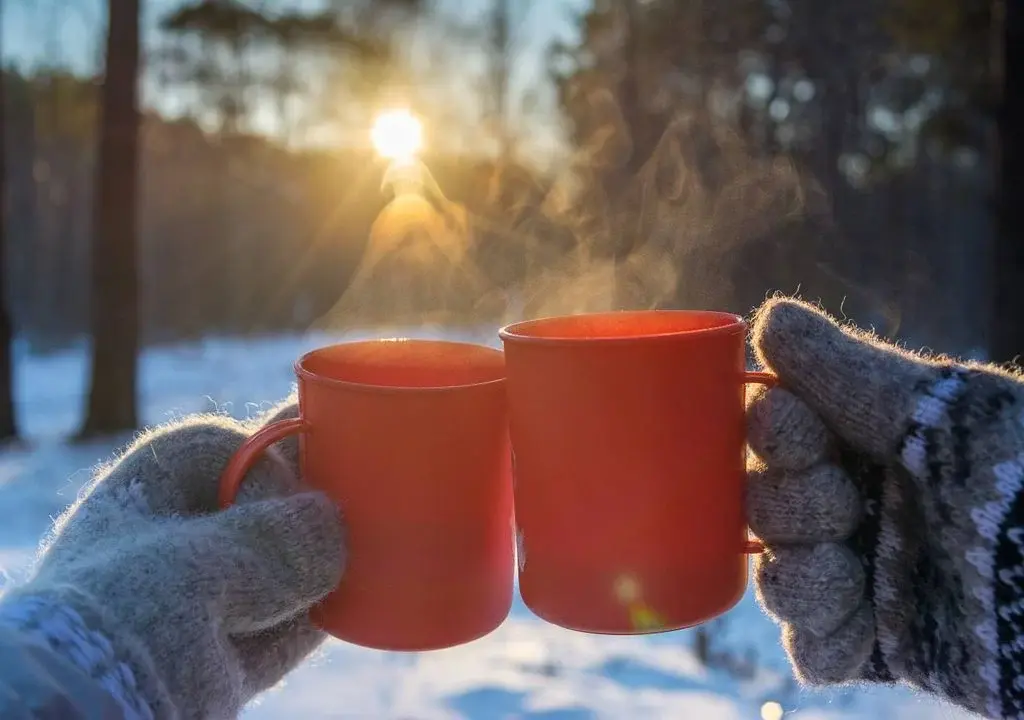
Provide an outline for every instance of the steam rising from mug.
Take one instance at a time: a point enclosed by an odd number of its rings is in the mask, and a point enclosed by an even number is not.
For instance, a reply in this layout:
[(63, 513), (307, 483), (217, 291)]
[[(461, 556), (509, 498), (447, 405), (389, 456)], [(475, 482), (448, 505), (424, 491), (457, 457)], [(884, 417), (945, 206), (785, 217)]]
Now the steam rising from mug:
[[(646, 162), (632, 162), (633, 146), (614, 119), (552, 179), (539, 178), (522, 167), (501, 167), (479, 186), (479, 196), (467, 205), (488, 208), (472, 216), (465, 206), (447, 199), (423, 164), (405, 162), (391, 168), (382, 188), (394, 198), (376, 220), (359, 268), (336, 304), (317, 324), (331, 330), (357, 326), (494, 325), (518, 319), (616, 309), (727, 307), (737, 255), (755, 247), (781, 224), (795, 220), (807, 209), (806, 187), (790, 161), (752, 157), (735, 133), (692, 117), (680, 117), (669, 126)], [(607, 116), (607, 108), (595, 108), (595, 116)]]

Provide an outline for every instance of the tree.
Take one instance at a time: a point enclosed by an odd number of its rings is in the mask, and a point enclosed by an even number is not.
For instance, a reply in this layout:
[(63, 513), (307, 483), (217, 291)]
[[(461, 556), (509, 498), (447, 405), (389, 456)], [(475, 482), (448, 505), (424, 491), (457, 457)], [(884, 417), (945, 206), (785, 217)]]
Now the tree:
[(109, 0), (105, 63), (98, 151), (91, 276), (92, 280), (91, 304), (92, 354), (90, 388), (87, 413), (80, 435), (84, 437), (130, 430), (138, 426), (137, 399), (137, 378), (139, 331), (137, 260), (137, 214), (139, 133), (138, 80), (140, 60), (140, 0)]
[(997, 119), (998, 166), (997, 175), (997, 231), (994, 256), (993, 315), (991, 358), (996, 361), (1019, 361), (1024, 354), (1024, 218), (1020, 211), (1020, 204), (1024, 197), (1024, 144), (1022, 138), (1024, 123), (1024, 8), (1020, 0), (1007, 0), (996, 3), (1003, 6), (1001, 22), (994, 23), (997, 35), (996, 47), (999, 52), (997, 75), (1001, 96)]
[[(388, 31), (420, 11), (423, 0), (371, 0), (310, 12), (275, 9), (239, 0), (198, 0), (179, 6), (161, 19), (162, 30), (176, 43), (166, 68), (170, 82), (199, 92), (199, 108), (216, 118), (217, 136), (226, 149), (237, 148), (243, 156), (251, 144), (253, 98), (259, 93), (276, 99), (282, 140), (291, 139), (300, 121), (290, 109), (292, 96), (304, 96), (299, 106), (306, 117), (317, 108), (310, 100), (316, 83), (327, 86), (331, 104), (338, 106), (337, 89), (309, 70), (310, 66), (323, 70), (342, 64), (378, 78), (393, 56)], [(224, 263), (231, 270), (215, 281), (222, 297), (212, 294), (202, 313), (224, 329), (261, 299), (250, 279), (255, 261), (251, 230), (245, 226), (245, 211), (240, 209), (235, 168), (225, 162), (214, 169), (219, 175), (216, 203)]]
[[(11, 315), (9, 310), (6, 278), (7, 268), (6, 200), (7, 196), (6, 167), (6, 84), (4, 80), (4, 73), (0, 71), (0, 441), (16, 440), (17, 434), (13, 397), (13, 381), (12, 348), (14, 333)], [(0, 3), (0, 30), (2, 30), (2, 17), (3, 5)]]
[(710, 302), (727, 307), (726, 299), (710, 295), (701, 280), (710, 272), (699, 263), (714, 263), (716, 273), (726, 264), (719, 256), (728, 249), (730, 264), (740, 243), (778, 222), (779, 213), (759, 212), (757, 222), (744, 222), (755, 214), (746, 200), (751, 179), (760, 175), (771, 199), (793, 193), (793, 172), (778, 172), (750, 156), (736, 137), (739, 124), (735, 112), (744, 82), (736, 58), (756, 48), (765, 32), (764, 5), (743, 0), (649, 0), (599, 0), (581, 18), (581, 41), (577, 47), (556, 46), (551, 59), (558, 100), (564, 112), (580, 180), (574, 209), (579, 218), (578, 234), (590, 265), (614, 265), (615, 305), (621, 307), (692, 306)]
[[(344, 79), (350, 83), (363, 81), (362, 90), (379, 83), (395, 57), (391, 39), (396, 29), (422, 13), (425, 0), (364, 0), (360, 2), (338, 2), (316, 12), (269, 10), (264, 2), (256, 8), (241, 0), (196, 0), (178, 7), (161, 19), (161, 29), (177, 43), (167, 55), (166, 71), (169, 82), (194, 90), (201, 99), (196, 108), (214, 116), (220, 133), (237, 134), (249, 119), (252, 91), (262, 91), (277, 99), (281, 127), (286, 130), (296, 122), (287, 111), (288, 98), (296, 93), (312, 94), (314, 83), (308, 76), (311, 66), (323, 71), (338, 63), (356, 71)], [(316, 109), (313, 103), (306, 102), (306, 113)], [(336, 87), (330, 93), (334, 103), (338, 102)], [(260, 62), (252, 62), (254, 53)]]
[(989, 359), (998, 362), (1019, 362), (1024, 353), (1024, 221), (1018, 209), (1024, 194), (1024, 148), (1019, 141), (1024, 115), (1024, 9), (1019, 0), (901, 0), (893, 5), (889, 28), (902, 46), (914, 52), (925, 53), (938, 60), (946, 87), (943, 104), (924, 130), (950, 148), (969, 147), (988, 155), (992, 174), (992, 206), (995, 217), (995, 232), (991, 254), (982, 238), (969, 238), (975, 252), (990, 256), (990, 271), (983, 280), (990, 306), (987, 322)]
[(511, 100), (514, 70), (516, 66), (523, 20), (529, 12), (531, 0), (496, 0), (492, 12), (492, 22), (490, 42), (491, 108), (494, 134), (498, 143), (499, 157), (507, 163), (514, 156), (517, 142), (512, 127), (512, 108)]
[[(94, 181), (95, 142), (99, 103), (99, 88), (94, 79), (80, 78), (58, 67), (36, 71), (29, 80), (28, 116), (32, 137), (25, 147), (36, 170), (30, 186), (37, 219), (28, 235), (33, 272), (45, 275), (49, 280), (30, 283), (32, 315), (31, 330), (26, 336), (32, 349), (60, 347), (60, 340), (88, 322), (88, 303), (83, 301), (83, 290), (87, 293), (88, 278), (79, 269), (89, 267), (91, 191)], [(13, 181), (25, 181), (23, 175)]]

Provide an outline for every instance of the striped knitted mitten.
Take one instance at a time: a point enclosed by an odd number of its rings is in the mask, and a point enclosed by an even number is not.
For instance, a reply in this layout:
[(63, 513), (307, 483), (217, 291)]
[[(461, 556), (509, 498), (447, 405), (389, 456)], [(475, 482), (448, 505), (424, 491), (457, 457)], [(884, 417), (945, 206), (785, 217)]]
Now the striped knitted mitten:
[(769, 548), (754, 564), (759, 601), (782, 626), (784, 644), (799, 677), (812, 685), (852, 681), (905, 682), (992, 718), (1024, 718), (1024, 383), (997, 368), (928, 359), (899, 350), (851, 328), (843, 328), (810, 306), (791, 300), (772, 300), (757, 311), (752, 338), (761, 362), (780, 377), (780, 387), (762, 393), (748, 408), (749, 438), (753, 454), (747, 501), (750, 525)]

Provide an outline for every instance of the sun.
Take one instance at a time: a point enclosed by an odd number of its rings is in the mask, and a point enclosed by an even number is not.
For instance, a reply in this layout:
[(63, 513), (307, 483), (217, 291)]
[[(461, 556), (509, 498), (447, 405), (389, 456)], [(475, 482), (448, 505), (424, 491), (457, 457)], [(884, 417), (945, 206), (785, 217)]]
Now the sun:
[(385, 112), (378, 116), (373, 125), (371, 137), (375, 150), (383, 157), (390, 160), (405, 161), (413, 159), (422, 147), (423, 137), (422, 123), (408, 110), (398, 109)]

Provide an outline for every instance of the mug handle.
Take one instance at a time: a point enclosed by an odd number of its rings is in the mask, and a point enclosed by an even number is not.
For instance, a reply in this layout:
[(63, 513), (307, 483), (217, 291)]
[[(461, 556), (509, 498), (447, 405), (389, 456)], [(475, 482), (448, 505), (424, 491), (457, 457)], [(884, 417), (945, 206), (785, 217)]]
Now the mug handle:
[(218, 491), (218, 501), (221, 509), (225, 509), (233, 503), (243, 479), (260, 455), (275, 443), (287, 437), (301, 432), (307, 429), (308, 425), (304, 419), (297, 417), (283, 420), (266, 425), (244, 441), (229, 461), (221, 475)]
[[(749, 371), (744, 373), (744, 384), (758, 384), (770, 388), (778, 385), (778, 378), (774, 374), (766, 372), (757, 372)], [(764, 545), (758, 541), (748, 540), (744, 544), (743, 552), (746, 554), (760, 554), (765, 550)]]

